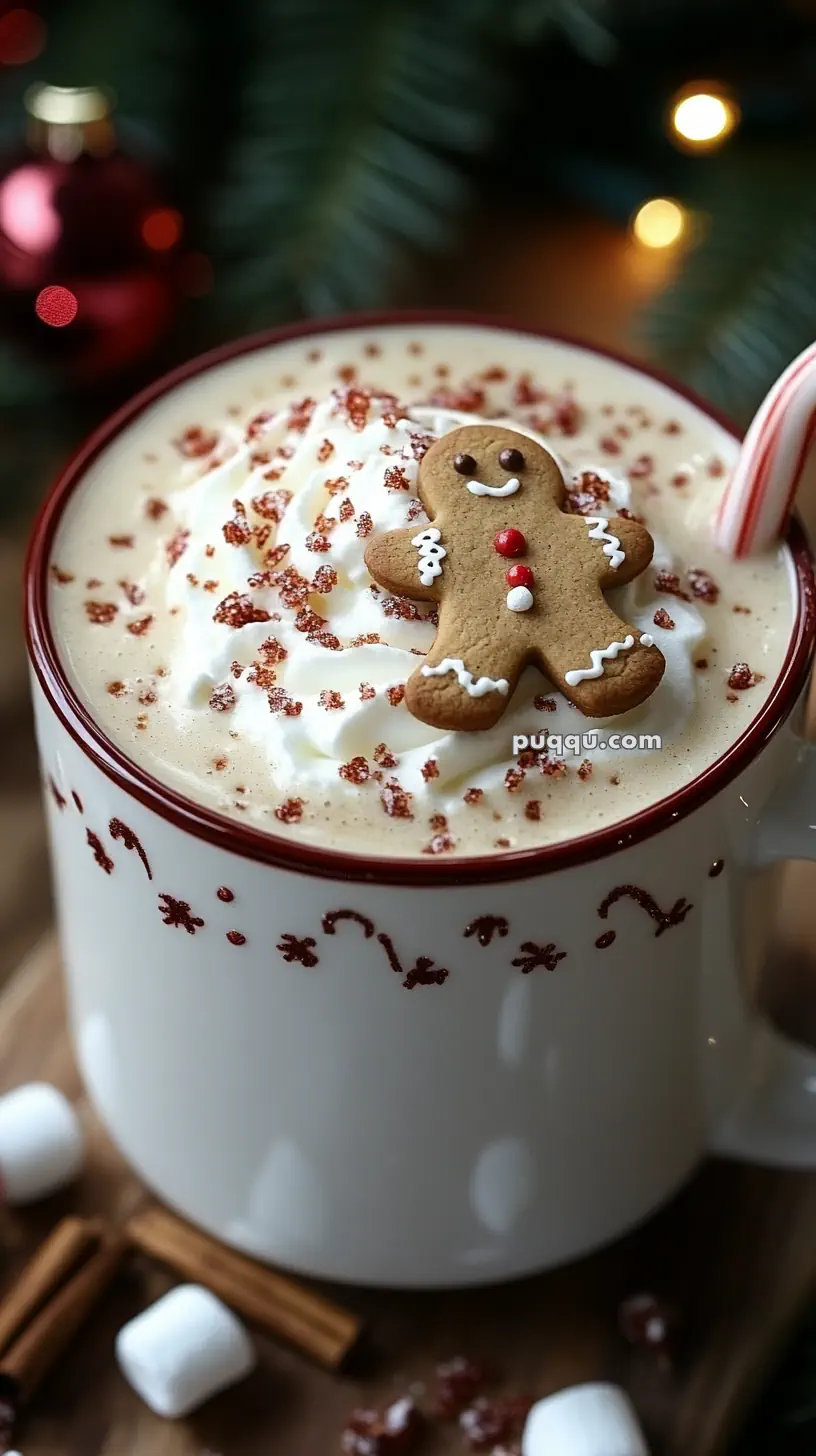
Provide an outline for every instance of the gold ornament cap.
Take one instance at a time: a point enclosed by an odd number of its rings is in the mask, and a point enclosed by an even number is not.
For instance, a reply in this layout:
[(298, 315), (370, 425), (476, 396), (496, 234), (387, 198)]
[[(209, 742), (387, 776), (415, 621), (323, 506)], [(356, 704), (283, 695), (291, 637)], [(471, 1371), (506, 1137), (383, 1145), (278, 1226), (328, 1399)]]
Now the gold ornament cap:
[(64, 87), (38, 82), (27, 89), (23, 102), (29, 118), (29, 143), (38, 151), (45, 152), (56, 160), (64, 162), (74, 161), (84, 152), (97, 156), (109, 155), (115, 144), (114, 130), (110, 117), (115, 104), (114, 93), (101, 87)]

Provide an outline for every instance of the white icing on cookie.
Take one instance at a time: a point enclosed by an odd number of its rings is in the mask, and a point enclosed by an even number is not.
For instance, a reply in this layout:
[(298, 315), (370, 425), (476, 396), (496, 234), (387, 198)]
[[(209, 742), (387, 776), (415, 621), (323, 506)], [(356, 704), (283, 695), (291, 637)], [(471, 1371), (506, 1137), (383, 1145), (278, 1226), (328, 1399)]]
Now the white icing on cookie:
[(491, 691), (497, 691), (503, 695), (508, 695), (509, 683), (506, 679), (495, 680), (484, 675), (475, 680), (473, 674), (465, 668), (463, 659), (444, 658), (442, 662), (434, 666), (423, 665), (421, 672), (423, 676), (436, 676), (454, 672), (461, 687), (465, 688), (470, 697), (480, 697)]
[(525, 586), (518, 586), (511, 589), (508, 593), (506, 599), (506, 605), (512, 612), (524, 612), (528, 610), (533, 606), (534, 600), (532, 592)]
[[(635, 644), (635, 637), (629, 633), (622, 642), (614, 642), (604, 649), (593, 649), (590, 654), (592, 665), (589, 669), (572, 670), (565, 673), (565, 680), (568, 685), (574, 687), (584, 680), (600, 678), (603, 674), (603, 662), (607, 659), (615, 659), (621, 651), (631, 650)], [(651, 641), (645, 645), (653, 645)]]
[(446, 549), (439, 544), (441, 536), (440, 530), (435, 527), (429, 527), (413, 538), (411, 544), (419, 548), (419, 558), (418, 565), (420, 581), (425, 586), (431, 585), (434, 579), (440, 575), (442, 571), (441, 561), (447, 554)]
[(487, 485), (479, 481), (468, 481), (466, 489), (475, 496), (486, 496), (504, 498), (515, 494), (522, 487), (519, 478), (511, 478), (502, 487), (495, 487)]
[(625, 559), (625, 553), (620, 547), (620, 540), (608, 532), (608, 518), (588, 516), (586, 520), (588, 526), (593, 527), (588, 534), (591, 539), (604, 541), (603, 552), (609, 558), (612, 569), (617, 569)]

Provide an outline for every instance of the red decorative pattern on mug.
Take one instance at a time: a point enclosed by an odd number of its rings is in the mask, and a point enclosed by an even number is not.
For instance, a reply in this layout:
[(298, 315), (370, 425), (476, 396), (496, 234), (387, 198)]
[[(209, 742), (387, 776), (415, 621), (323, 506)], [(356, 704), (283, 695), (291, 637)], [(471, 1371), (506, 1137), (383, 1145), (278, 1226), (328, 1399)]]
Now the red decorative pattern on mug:
[(145, 869), (148, 879), (153, 880), (152, 871), (145, 851), (137, 835), (119, 819), (114, 817), (109, 822), (109, 832), (113, 840), (122, 842), (127, 851), (136, 851)]
[(463, 933), (464, 938), (476, 937), (480, 945), (484, 947), (490, 945), (495, 935), (502, 938), (507, 936), (509, 928), (508, 922), (505, 917), (488, 915), (478, 917), (469, 922)]
[(161, 892), (158, 897), (159, 905), (159, 911), (165, 925), (184, 929), (189, 935), (194, 935), (197, 929), (201, 928), (206, 924), (203, 919), (192, 914), (190, 903)]
[(615, 888), (607, 895), (598, 908), (598, 916), (607, 920), (610, 908), (622, 898), (631, 898), (657, 923), (656, 938), (669, 929), (682, 923), (694, 905), (682, 898), (678, 899), (669, 911), (662, 911), (652, 895), (637, 886), (625, 884)]

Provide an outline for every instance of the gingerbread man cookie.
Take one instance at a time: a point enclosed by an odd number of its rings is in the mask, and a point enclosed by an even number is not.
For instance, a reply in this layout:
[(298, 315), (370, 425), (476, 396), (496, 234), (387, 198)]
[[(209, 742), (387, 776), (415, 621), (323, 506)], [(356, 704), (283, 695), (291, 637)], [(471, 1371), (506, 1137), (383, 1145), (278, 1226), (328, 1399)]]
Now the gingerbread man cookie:
[(505, 427), (490, 424), (460, 427), (433, 443), (421, 462), (417, 490), (432, 524), (373, 536), (364, 554), (369, 573), (386, 590), (439, 604), (439, 626), (431, 651), (406, 683), (405, 702), (416, 718), (444, 730), (488, 729), (500, 719), (524, 666), (533, 662), (588, 717), (620, 714), (642, 703), (659, 684), (666, 662), (651, 637), (624, 623), (604, 598), (604, 591), (629, 582), (648, 566), (654, 549), (645, 527), (627, 519), (565, 513), (565, 485), (557, 463), (537, 442)]

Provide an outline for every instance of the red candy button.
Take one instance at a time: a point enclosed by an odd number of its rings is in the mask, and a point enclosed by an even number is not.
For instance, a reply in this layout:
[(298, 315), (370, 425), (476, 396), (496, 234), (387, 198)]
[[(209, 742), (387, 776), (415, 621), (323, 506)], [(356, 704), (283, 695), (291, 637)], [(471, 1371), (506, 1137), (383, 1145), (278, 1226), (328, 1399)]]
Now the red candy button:
[(509, 568), (506, 574), (506, 581), (509, 587), (524, 587), (532, 589), (534, 582), (534, 578), (532, 570), (526, 565), (518, 563)]
[(526, 538), (521, 531), (516, 528), (505, 528), (497, 533), (494, 542), (494, 547), (499, 554), (506, 557), (514, 557), (523, 554), (527, 548)]

